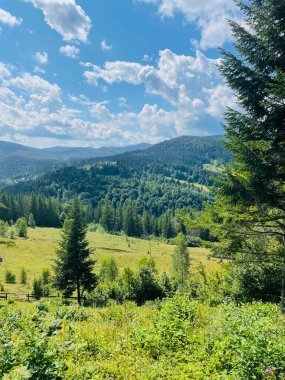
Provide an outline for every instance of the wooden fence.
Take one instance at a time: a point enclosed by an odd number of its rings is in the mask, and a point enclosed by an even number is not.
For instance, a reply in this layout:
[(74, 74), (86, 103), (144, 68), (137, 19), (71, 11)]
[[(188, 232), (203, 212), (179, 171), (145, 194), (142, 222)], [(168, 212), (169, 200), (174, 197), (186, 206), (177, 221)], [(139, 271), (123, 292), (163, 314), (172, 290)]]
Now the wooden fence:
[[(14, 293), (4, 292), (0, 292), (0, 300), (2, 299), (7, 300), (10, 298), (12, 298), (18, 301), (36, 301), (40, 298), (36, 298), (32, 295), (28, 293)], [(77, 301), (77, 297), (66, 297), (59, 295), (49, 295), (51, 296), (46, 296), (40, 297), (46, 299), (51, 299), (53, 298), (69, 300), (73, 301)], [(82, 301), (84, 301), (84, 297), (82, 297)]]

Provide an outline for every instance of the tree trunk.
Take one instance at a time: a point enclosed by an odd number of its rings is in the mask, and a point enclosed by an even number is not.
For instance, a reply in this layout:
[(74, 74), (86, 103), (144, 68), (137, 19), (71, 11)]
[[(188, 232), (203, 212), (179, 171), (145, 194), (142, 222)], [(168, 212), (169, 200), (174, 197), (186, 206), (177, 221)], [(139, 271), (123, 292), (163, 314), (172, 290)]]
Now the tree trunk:
[(281, 313), (285, 314), (285, 236), (283, 236), (283, 254), (282, 271), (282, 281), (281, 298), (281, 302), (280, 306), (281, 310)]

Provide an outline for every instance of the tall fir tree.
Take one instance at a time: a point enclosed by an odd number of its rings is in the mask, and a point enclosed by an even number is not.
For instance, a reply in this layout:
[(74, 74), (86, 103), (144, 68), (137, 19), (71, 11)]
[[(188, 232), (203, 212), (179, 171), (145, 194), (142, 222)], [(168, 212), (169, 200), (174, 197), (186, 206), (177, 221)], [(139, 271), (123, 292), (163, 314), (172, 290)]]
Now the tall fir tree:
[(226, 119), (225, 128), (228, 148), (233, 152), (234, 163), (228, 167), (220, 183), (219, 201), (227, 215), (224, 219), (236, 227), (236, 231), (247, 236), (254, 234), (264, 234), (275, 235), (283, 245), (281, 252), (283, 259), (283, 279), (281, 307), (285, 312), (285, 189), (285, 48), (284, 40), (285, 30), (284, 16), (285, 12), (285, 2), (278, 0), (250, 0), (246, 2), (237, 2), (245, 18), (242, 26), (231, 20), (231, 24), (237, 53), (222, 50), (223, 58), (220, 69), (226, 80), (236, 96), (239, 106), (238, 110), (228, 109), (225, 115)]
[(92, 251), (86, 238), (87, 226), (84, 215), (79, 202), (78, 198), (74, 198), (70, 206), (67, 217), (64, 222), (62, 237), (59, 243), (59, 247), (57, 251), (57, 257), (54, 269), (55, 273), (55, 286), (62, 291), (65, 296), (71, 296), (74, 291), (76, 291), (78, 304), (81, 305), (84, 291), (91, 291), (96, 285), (96, 277), (93, 271), (95, 261), (90, 258)]

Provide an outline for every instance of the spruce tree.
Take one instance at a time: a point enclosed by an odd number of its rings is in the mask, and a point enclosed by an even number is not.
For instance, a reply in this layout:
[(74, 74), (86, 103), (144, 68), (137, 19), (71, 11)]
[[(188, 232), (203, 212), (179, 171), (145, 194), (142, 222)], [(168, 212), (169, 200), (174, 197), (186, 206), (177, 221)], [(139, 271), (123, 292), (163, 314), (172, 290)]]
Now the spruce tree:
[(35, 228), (35, 222), (34, 217), (32, 213), (30, 213), (28, 221), (28, 226), (32, 228)]
[(82, 296), (85, 291), (90, 291), (96, 286), (96, 277), (93, 271), (95, 261), (90, 258), (92, 251), (89, 246), (86, 236), (87, 230), (87, 225), (78, 198), (74, 198), (70, 206), (67, 217), (64, 222), (62, 235), (57, 252), (57, 256), (56, 263), (54, 268), (55, 272), (55, 285), (66, 297), (71, 296), (74, 291), (76, 291), (77, 295), (78, 304), (81, 305)]
[(134, 201), (129, 201), (125, 204), (123, 212), (123, 229), (127, 236), (137, 237), (141, 236), (142, 230), (141, 222), (140, 217), (138, 214), (138, 212), (136, 204)]
[(115, 230), (115, 211), (110, 201), (106, 200), (102, 208), (102, 217), (101, 215), (100, 223), (107, 232), (114, 232)]
[(188, 276), (189, 276), (190, 258), (188, 250), (187, 245), (186, 237), (181, 233), (177, 235), (176, 242), (176, 246), (174, 252), (172, 256), (172, 270), (174, 277), (174, 278), (177, 283), (179, 287), (183, 289), (185, 287)]
[[(244, 23), (240, 25), (233, 21), (230, 22), (235, 40), (236, 53), (222, 50), (223, 58), (220, 69), (237, 98), (239, 109), (228, 109), (225, 115), (226, 119), (225, 128), (227, 141), (227, 145), (233, 153), (234, 163), (228, 167), (220, 184), (219, 201), (226, 209), (228, 223), (236, 224), (238, 230), (246, 236), (250, 234), (267, 234), (279, 237), (280, 242), (285, 242), (285, 46), (284, 42), (285, 28), (284, 16), (285, 12), (285, 2), (278, 0), (250, 0), (245, 3), (238, 2), (240, 8), (244, 15)], [(283, 284), (281, 305), (284, 312), (285, 278), (285, 245), (283, 249)]]

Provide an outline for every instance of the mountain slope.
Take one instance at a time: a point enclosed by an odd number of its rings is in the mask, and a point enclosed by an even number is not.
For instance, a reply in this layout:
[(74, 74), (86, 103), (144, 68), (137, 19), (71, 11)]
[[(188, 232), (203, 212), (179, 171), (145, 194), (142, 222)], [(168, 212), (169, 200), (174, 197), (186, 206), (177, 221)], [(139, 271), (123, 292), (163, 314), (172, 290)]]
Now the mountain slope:
[(157, 144), (145, 150), (130, 152), (110, 157), (85, 160), (80, 165), (67, 167), (51, 171), (34, 180), (23, 182), (7, 188), (7, 190), (16, 193), (24, 193), (28, 194), (34, 192), (56, 197), (64, 202), (75, 194), (80, 194), (81, 199), (86, 203), (91, 203), (94, 208), (106, 198), (110, 200), (114, 206), (122, 206), (129, 198), (137, 201), (139, 211), (141, 212), (145, 209), (156, 215), (160, 215), (167, 210), (174, 210), (189, 206), (200, 209), (204, 201), (210, 200), (212, 196), (210, 192), (204, 191), (205, 187), (200, 185), (212, 186), (213, 182), (211, 178), (212, 174), (205, 169), (205, 165), (212, 164), (217, 165), (223, 161), (228, 161), (232, 158), (229, 153), (224, 147), (219, 136), (207, 137), (194, 137), (184, 136)]
[(145, 149), (149, 147), (149, 144), (140, 144), (116, 148), (112, 147), (92, 148), (63, 148), (59, 147), (44, 149), (40, 149), (29, 147), (22, 145), (8, 142), (0, 141), (0, 179), (4, 179), (20, 177), (37, 174), (54, 168), (66, 165), (68, 162), (77, 160), (109, 156), (124, 152), (137, 150), (138, 149)]
[(78, 147), (73, 148), (65, 147), (57, 147), (42, 149), (47, 152), (53, 153), (65, 160), (74, 159), (84, 159), (100, 157), (106, 157), (115, 155), (120, 154), (125, 152), (129, 152), (137, 150), (143, 150), (148, 148), (152, 145), (144, 143), (140, 143), (142, 144), (133, 145), (122, 147), (108, 147), (96, 148), (88, 147), (84, 148)]

